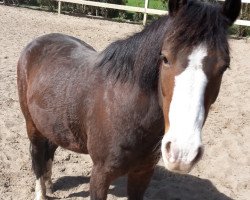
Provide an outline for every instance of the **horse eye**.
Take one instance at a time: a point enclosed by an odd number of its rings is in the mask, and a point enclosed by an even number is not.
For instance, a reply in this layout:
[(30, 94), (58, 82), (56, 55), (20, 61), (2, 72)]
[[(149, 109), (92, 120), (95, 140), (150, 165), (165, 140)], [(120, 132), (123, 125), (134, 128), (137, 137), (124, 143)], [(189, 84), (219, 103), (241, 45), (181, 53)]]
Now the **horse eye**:
[(168, 59), (164, 56), (163, 60), (164, 64), (169, 64), (169, 63)]
[(161, 55), (161, 60), (162, 60), (164, 65), (168, 65), (169, 63), (168, 59), (165, 57), (167, 56)]

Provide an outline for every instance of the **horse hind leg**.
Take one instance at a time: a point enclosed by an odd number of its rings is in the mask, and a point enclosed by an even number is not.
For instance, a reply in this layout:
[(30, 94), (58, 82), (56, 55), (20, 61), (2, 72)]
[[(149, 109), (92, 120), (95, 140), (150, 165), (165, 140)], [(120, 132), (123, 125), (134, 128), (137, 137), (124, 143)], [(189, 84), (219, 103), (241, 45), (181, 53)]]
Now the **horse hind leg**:
[(27, 130), (30, 141), (30, 150), (32, 162), (32, 168), (36, 177), (35, 196), (35, 200), (42, 200), (46, 199), (46, 185), (48, 188), (48, 192), (52, 192), (52, 183), (51, 179), (52, 171), (52, 163), (57, 146), (49, 142), (49, 140), (42, 136), (42, 134), (37, 130), (32, 121), (28, 121), (30, 122), (27, 122)]
[(48, 191), (52, 189), (52, 183), (51, 179), (52, 169), (52, 163), (57, 146), (49, 142), (49, 140), (42, 136), (42, 135), (37, 129), (31, 117), (27, 103), (27, 88), (28, 90), (27, 69), (28, 65), (27, 60), (29, 60), (29, 57), (25, 52), (20, 58), (18, 62), (17, 71), (17, 75), (18, 91), (20, 106), (26, 122), (27, 133), (30, 140), (30, 150), (32, 162), (32, 167), (36, 177), (35, 196), (35, 200), (40, 200), (45, 199), (46, 195), (46, 188), (45, 183), (48, 187)]
[(32, 168), (36, 178), (35, 193), (35, 200), (42, 200), (46, 199), (46, 192), (45, 181), (43, 176), (46, 168), (45, 157), (45, 140), (44, 138), (39, 136), (40, 135), (38, 131), (36, 130), (35, 129), (33, 133), (32, 131), (32, 135), (35, 137), (30, 137), (30, 133), (29, 135), (30, 139), (30, 151), (32, 162)]
[(44, 177), (43, 175), (46, 187), (46, 191), (51, 194), (52, 192), (53, 194), (53, 185), (51, 177), (52, 175), (52, 167), (54, 158), (54, 154), (58, 146), (52, 143), (48, 140), (46, 142), (45, 162), (46, 162)]

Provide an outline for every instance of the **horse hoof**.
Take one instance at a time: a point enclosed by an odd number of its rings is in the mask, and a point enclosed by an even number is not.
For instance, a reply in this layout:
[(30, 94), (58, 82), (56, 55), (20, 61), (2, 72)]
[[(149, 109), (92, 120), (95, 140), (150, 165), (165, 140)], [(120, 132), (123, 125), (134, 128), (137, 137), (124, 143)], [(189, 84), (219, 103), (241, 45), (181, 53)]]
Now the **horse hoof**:
[(54, 190), (53, 189), (53, 183), (51, 181), (47, 181), (49, 182), (46, 182), (46, 193), (49, 194), (53, 194)]

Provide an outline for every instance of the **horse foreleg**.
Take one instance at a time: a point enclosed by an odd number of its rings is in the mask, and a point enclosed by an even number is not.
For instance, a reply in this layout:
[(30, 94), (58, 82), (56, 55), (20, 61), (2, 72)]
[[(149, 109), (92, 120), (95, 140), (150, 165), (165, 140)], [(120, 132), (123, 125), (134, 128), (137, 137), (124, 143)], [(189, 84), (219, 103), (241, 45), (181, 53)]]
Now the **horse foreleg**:
[(108, 189), (113, 179), (113, 174), (103, 166), (95, 166), (94, 164), (92, 171), (90, 182), (90, 199), (93, 200), (106, 200), (107, 196)]
[(149, 183), (154, 171), (154, 169), (153, 167), (149, 167), (151, 168), (141, 169), (135, 170), (128, 173), (127, 191), (128, 195), (128, 200), (143, 200), (143, 196), (149, 184)]

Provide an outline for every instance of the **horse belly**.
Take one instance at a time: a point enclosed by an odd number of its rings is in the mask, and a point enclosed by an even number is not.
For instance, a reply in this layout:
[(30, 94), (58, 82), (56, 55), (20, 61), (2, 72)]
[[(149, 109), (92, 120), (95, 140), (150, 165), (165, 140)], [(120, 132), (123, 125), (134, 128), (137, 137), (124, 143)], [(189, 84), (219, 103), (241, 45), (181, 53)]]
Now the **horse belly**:
[(33, 121), (39, 131), (44, 137), (48, 139), (53, 143), (66, 149), (71, 150), (78, 153), (88, 153), (87, 146), (87, 136), (84, 130), (81, 126), (81, 123), (78, 122), (77, 118), (69, 118), (66, 112), (66, 108), (56, 108), (56, 106), (53, 108), (43, 108), (37, 105), (35, 101), (29, 104), (29, 110)]
[(78, 124), (76, 122), (72, 122), (58, 121), (52, 125), (53, 132), (52, 133), (55, 139), (54, 138), (56, 144), (64, 148), (78, 153), (82, 153), (86, 154), (88, 153), (87, 146), (87, 138), (86, 133), (82, 131)]

